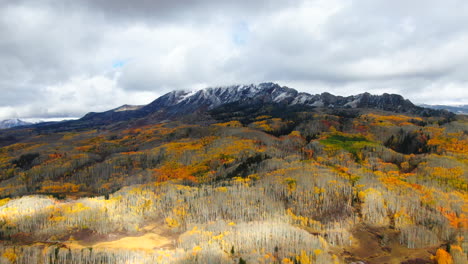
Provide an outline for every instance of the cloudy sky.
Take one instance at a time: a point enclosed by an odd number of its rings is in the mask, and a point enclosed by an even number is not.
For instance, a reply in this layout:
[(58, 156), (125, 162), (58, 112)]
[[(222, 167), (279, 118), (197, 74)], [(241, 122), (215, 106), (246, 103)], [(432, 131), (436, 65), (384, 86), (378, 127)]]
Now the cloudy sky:
[(468, 104), (468, 0), (312, 0), (308, 1), (276, 0), (190, 0), (168, 1), (156, 0), (81, 0), (0, 0), (0, 118), (35, 118), (69, 116), (80, 116), (90, 111), (103, 111), (125, 104), (147, 104), (162, 94), (175, 89), (197, 89), (209, 86), (256, 83), (271, 81), (310, 93), (329, 92), (340, 95), (350, 95), (367, 91), (375, 94), (388, 93), (399, 93), (416, 103), (443, 104)]

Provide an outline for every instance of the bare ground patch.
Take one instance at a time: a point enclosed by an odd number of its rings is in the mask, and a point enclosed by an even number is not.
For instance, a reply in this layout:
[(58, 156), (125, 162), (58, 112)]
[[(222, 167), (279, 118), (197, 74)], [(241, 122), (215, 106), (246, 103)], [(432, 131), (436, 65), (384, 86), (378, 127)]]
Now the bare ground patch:
[(358, 261), (361, 261), (367, 264), (403, 264), (416, 263), (420, 264), (429, 263), (433, 263), (430, 257), (435, 254), (436, 248), (409, 249), (399, 243), (399, 239), (398, 232), (392, 229), (384, 228), (376, 228), (360, 225), (351, 232), (354, 238), (352, 245), (348, 247), (335, 249), (336, 251), (345, 261), (345, 263), (350, 263)]
[(68, 247), (73, 248), (86, 248), (91, 247), (97, 249), (118, 249), (141, 250), (168, 249), (175, 249), (175, 244), (178, 238), (179, 234), (173, 232), (168, 228), (162, 224), (158, 223), (153, 223), (142, 228), (141, 231), (136, 234), (130, 234), (122, 232), (103, 235), (95, 234), (84, 230), (74, 234), (74, 240), (63, 243)]

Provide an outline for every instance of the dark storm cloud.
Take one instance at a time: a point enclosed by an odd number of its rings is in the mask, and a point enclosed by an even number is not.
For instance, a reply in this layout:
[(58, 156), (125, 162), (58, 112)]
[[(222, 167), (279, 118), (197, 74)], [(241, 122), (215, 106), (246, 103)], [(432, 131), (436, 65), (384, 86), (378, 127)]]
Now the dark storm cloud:
[(284, 6), (284, 4), (294, 5), (296, 1), (264, 0), (258, 0), (254, 1), (248, 0), (239, 0), (235, 1), (225, 0), (220, 0), (216, 1), (210, 0), (191, 0), (169, 1), (154, 1), (148, 0), (136, 1), (116, 0), (112, 1), (102, 0), (86, 0), (81, 2), (80, 5), (85, 5), (91, 9), (95, 9), (110, 16), (114, 17), (118, 16), (124, 18), (128, 17), (135, 18), (166, 18), (174, 16), (178, 18), (183, 15), (198, 16), (207, 15), (209, 11), (228, 12), (237, 11), (245, 14), (250, 13), (255, 13), (267, 11), (279, 7)]
[(211, 19), (213, 15), (228, 16), (233, 14), (241, 16), (249, 16), (272, 11), (289, 6), (297, 6), (301, 1), (289, 0), (238, 0), (234, 1), (228, 0), (179, 0), (175, 1), (161, 0), (140, 0), (136, 1), (120, 0), (82, 0), (78, 1), (72, 0), (38, 0), (33, 2), (26, 0), (18, 0), (14, 5), (18, 4), (51, 8), (60, 11), (70, 12), (71, 9), (75, 10), (96, 16), (104, 17), (115, 22), (130, 22), (141, 21), (145, 23), (161, 22), (164, 23), (180, 23), (181, 21), (202, 22)]
[(27, 1), (0, 1), (0, 119), (15, 116), (29, 117), (63, 115), (81, 115), (89, 111), (101, 111), (126, 103), (140, 104), (149, 102), (159, 95), (172, 89), (197, 88), (213, 85), (275, 81), (312, 93), (328, 91), (340, 94), (353, 94), (366, 91), (375, 93), (390, 92), (400, 93), (418, 103), (467, 103), (468, 67), (468, 52), (465, 46), (468, 41), (468, 2), (464, 0), (389, 1), (381, 0), (247, 1), (208, 0), (164, 1), (45, 0)]

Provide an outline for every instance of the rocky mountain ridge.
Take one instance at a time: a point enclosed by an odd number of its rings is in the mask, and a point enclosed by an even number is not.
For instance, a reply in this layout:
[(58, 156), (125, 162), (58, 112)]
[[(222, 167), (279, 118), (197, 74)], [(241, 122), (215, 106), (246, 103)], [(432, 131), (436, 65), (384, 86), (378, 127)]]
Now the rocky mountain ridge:
[(444, 110), (436, 110), (417, 106), (405, 99), (400, 95), (394, 94), (373, 95), (366, 93), (346, 97), (333, 95), (327, 92), (313, 95), (273, 83), (262, 83), (257, 85), (252, 84), (248, 85), (238, 85), (208, 88), (196, 91), (192, 91), (178, 90), (170, 92), (158, 98), (151, 103), (145, 106), (131, 107), (124, 106), (108, 111), (100, 113), (91, 112), (84, 116), (80, 121), (91, 121), (105, 124), (107, 123), (121, 121), (158, 114), (158, 119), (162, 120), (185, 115), (189, 113), (205, 112), (230, 103), (257, 104), (277, 104), (291, 106), (298, 105), (319, 108), (365, 108), (376, 109), (398, 113), (402, 113), (421, 116), (447, 116), (451, 114)]

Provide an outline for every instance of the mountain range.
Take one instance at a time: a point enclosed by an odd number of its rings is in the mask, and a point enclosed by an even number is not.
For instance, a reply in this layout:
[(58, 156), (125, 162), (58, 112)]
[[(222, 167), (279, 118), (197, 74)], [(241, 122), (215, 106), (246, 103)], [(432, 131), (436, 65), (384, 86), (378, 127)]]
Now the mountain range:
[[(390, 94), (374, 95), (366, 93), (350, 96), (337, 96), (327, 92), (313, 95), (273, 83), (262, 83), (257, 85), (237, 85), (209, 88), (196, 91), (178, 90), (167, 93), (147, 105), (125, 105), (103, 112), (90, 112), (80, 119), (58, 122), (39, 122), (34, 126), (40, 129), (53, 129), (66, 130), (107, 125), (118, 122), (140, 119), (147, 119), (146, 122), (163, 121), (189, 115), (190, 116), (205, 114), (221, 106), (237, 104), (238, 106), (261, 105), (270, 104), (274, 105), (304, 107), (320, 109), (372, 109), (421, 116), (451, 116), (451, 112), (459, 114), (468, 113), (468, 106), (453, 107), (438, 105), (417, 105), (397, 94)], [(33, 123), (23, 121), (19, 119), (8, 119), (0, 122), (0, 129), (22, 126), (33, 125)]]
[(239, 109), (257, 106), (273, 105), (277, 107), (290, 107), (336, 111), (344, 111), (356, 109), (372, 109), (419, 116), (428, 116), (449, 117), (454, 114), (444, 110), (417, 106), (400, 95), (392, 94), (373, 95), (366, 93), (350, 96), (337, 96), (326, 92), (313, 95), (273, 83), (262, 83), (257, 85), (237, 85), (209, 88), (196, 91), (178, 90), (167, 93), (147, 105), (138, 106), (132, 105), (126, 105), (104, 112), (91, 112), (78, 120), (55, 123), (45, 123), (36, 125), (37, 129), (68, 130), (103, 126), (130, 120), (141, 123), (152, 123), (179, 118), (212, 119), (217, 108), (229, 106), (235, 106)]

